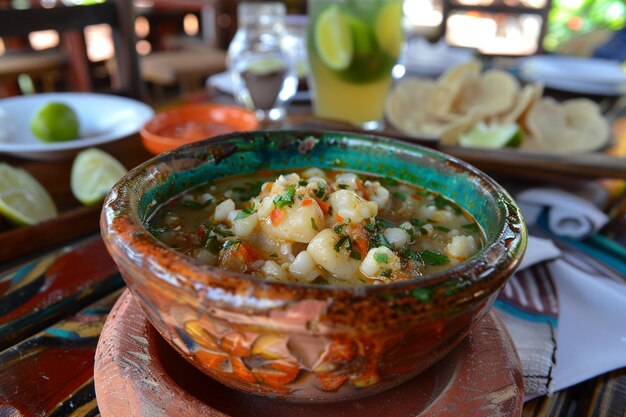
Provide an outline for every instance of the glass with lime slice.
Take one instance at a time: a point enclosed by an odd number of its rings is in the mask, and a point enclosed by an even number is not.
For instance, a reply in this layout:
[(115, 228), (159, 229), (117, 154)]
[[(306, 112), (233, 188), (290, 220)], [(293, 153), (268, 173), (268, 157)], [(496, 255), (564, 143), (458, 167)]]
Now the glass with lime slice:
[(343, 1), (323, 0), (308, 0), (309, 17), (308, 52), (310, 62), (315, 114), (323, 118), (346, 121), (368, 129), (379, 127), (382, 120), (384, 102), (392, 81), (392, 70), (397, 61), (404, 39), (402, 27), (402, 0), (347, 0)]
[(56, 217), (58, 212), (54, 202), (49, 194), (39, 182), (25, 170), (14, 168), (5, 163), (0, 163), (0, 214), (7, 218), (10, 222), (20, 225), (33, 225)]
[(89, 148), (78, 153), (72, 164), (71, 177), (71, 190), (76, 199), (85, 205), (92, 205), (102, 201), (111, 188), (127, 171), (123, 165), (111, 155), (97, 148)]

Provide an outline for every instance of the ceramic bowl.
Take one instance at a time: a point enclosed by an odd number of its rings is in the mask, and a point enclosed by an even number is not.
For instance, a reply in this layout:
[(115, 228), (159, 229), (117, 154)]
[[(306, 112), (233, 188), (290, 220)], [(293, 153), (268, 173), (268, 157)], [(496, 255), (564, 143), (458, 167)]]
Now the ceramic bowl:
[(176, 148), (186, 144), (202, 140), (211, 137), (239, 131), (250, 131), (258, 128), (259, 123), (254, 113), (241, 107), (211, 103), (193, 103), (176, 106), (159, 113), (142, 126), (140, 133), (143, 146), (150, 152), (156, 155)]
[[(159, 156), (134, 169), (114, 186), (105, 202), (101, 220), (103, 238), (126, 283), (159, 333), (183, 356), (208, 375), (229, 386), (249, 393), (297, 401), (337, 401), (372, 395), (399, 384), (419, 374), (449, 353), (487, 312), (508, 278), (513, 274), (522, 259), (528, 234), (518, 207), (506, 191), (485, 174), (453, 157), (428, 149), (382, 137), (336, 132), (275, 131), (234, 134), (189, 145)], [(313, 166), (329, 168), (343, 167), (396, 178), (426, 187), (456, 201), (473, 215), (486, 232), (487, 244), (477, 255), (439, 274), (389, 284), (365, 286), (323, 286), (271, 281), (201, 265), (161, 244), (142, 224), (160, 204), (190, 187), (222, 177), (268, 169), (304, 168)]]

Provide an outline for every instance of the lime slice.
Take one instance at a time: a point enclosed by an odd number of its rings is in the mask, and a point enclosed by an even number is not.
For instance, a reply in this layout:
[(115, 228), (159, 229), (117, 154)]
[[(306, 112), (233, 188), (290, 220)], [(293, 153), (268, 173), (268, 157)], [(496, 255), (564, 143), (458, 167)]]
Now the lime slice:
[(466, 147), (471, 147), (495, 149), (506, 147), (519, 147), (523, 139), (523, 133), (519, 125), (515, 124), (509, 124), (488, 126), (481, 122), (475, 125), (471, 130), (459, 137), (459, 145)]
[(391, 56), (398, 57), (404, 38), (401, 22), (403, 11), (402, 9), (403, 5), (403, 1), (395, 1), (395, 2), (385, 5), (380, 12), (377, 18), (375, 26), (376, 39), (383, 50)]
[(30, 123), (31, 130), (34, 135), (41, 140), (47, 142), (55, 142), (71, 140), (77, 138), (79, 134), (79, 120), (74, 110), (66, 104), (59, 102), (50, 102), (44, 104), (36, 110), (31, 118)]
[(111, 188), (127, 171), (123, 165), (109, 154), (96, 148), (89, 148), (79, 153), (74, 160), (71, 173), (71, 189), (77, 200), (86, 205), (91, 205), (99, 202), (104, 198)]
[(353, 41), (350, 26), (346, 19), (342, 14), (338, 5), (333, 4), (321, 12), (315, 24), (314, 31), (314, 40), (316, 49), (318, 54), (325, 65), (334, 70), (343, 70), (349, 66), (353, 56)]
[(55, 217), (58, 213), (55, 205), (51, 197), (38, 181), (27, 172), (23, 170), (14, 168), (4, 163), (0, 163), (0, 213), (12, 222), (19, 225), (33, 225)]

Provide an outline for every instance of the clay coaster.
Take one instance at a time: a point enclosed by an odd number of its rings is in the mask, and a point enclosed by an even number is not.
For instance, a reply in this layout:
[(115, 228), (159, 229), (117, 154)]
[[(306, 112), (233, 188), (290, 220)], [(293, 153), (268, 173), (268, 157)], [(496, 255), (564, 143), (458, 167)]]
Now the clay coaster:
[(398, 387), (377, 395), (358, 400), (326, 404), (311, 404), (293, 403), (250, 395), (229, 388), (213, 380), (195, 368), (169, 346), (148, 321), (127, 289), (112, 310), (101, 334), (95, 357), (95, 384), (98, 406), (102, 417), (145, 417), (242, 416), (261, 415), (277, 417), (338, 416), (403, 416), (454, 417), (470, 414), (474, 417), (501, 416), (505, 417), (521, 415), (523, 403), (523, 380), (519, 359), (507, 332), (493, 313), (488, 314), (456, 349), (428, 370)]

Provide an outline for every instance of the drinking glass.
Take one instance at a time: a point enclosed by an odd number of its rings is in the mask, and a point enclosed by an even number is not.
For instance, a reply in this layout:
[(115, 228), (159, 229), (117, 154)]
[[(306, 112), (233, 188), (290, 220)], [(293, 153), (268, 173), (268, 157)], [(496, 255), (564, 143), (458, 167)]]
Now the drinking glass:
[(288, 35), (285, 29), (285, 5), (277, 2), (245, 2), (238, 5), (238, 29), (228, 49), (227, 64), (230, 71), (236, 92), (235, 96), (239, 103), (256, 112), (257, 117), (261, 121), (282, 119), (286, 113), (286, 107), (297, 91), (298, 82), (294, 55), (285, 40)]
[(390, 88), (392, 80), (392, 70), (396, 63), (402, 47), (404, 39), (401, 23), (403, 0), (308, 0), (309, 27), (307, 44), (311, 76), (309, 80), (313, 90), (313, 105), (315, 114), (319, 117), (346, 121), (369, 130), (378, 129), (382, 124), (385, 98)]

